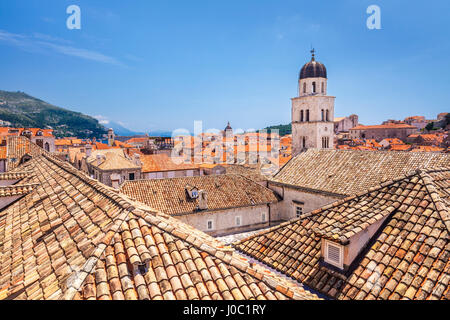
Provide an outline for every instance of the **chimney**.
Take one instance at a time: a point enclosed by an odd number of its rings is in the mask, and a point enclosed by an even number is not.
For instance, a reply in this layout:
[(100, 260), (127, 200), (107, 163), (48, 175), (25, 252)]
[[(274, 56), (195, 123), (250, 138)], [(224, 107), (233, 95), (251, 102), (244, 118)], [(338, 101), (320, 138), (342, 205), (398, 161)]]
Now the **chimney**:
[(92, 154), (92, 145), (90, 144), (86, 144), (85, 148), (86, 156), (86, 157), (90, 157)]
[(110, 177), (111, 181), (111, 186), (116, 189), (119, 189), (120, 185), (120, 175), (116, 173), (112, 173)]
[(104, 155), (98, 154), (96, 158), (96, 165), (98, 166), (104, 161), (102, 160), (106, 157)]
[(202, 210), (206, 210), (208, 209), (207, 198), (207, 192), (203, 190), (200, 190), (199, 193), (198, 202), (199, 200), (199, 209)]
[(140, 154), (136, 153), (133, 156), (133, 160), (136, 165), (141, 166), (142, 164), (140, 158)]

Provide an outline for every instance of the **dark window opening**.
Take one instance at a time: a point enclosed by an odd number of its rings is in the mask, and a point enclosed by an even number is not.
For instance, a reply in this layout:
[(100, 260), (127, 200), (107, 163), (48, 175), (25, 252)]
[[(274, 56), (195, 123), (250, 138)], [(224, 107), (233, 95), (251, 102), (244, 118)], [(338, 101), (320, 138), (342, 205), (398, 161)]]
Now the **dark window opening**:
[(310, 109), (306, 110), (306, 122), (309, 122), (310, 120), (310, 115), (309, 110)]
[(130, 181), (135, 180), (135, 174), (134, 173), (130, 173), (129, 176), (129, 180), (132, 180)]
[(148, 272), (148, 268), (146, 264), (142, 264), (138, 265), (138, 270), (140, 274), (144, 275)]

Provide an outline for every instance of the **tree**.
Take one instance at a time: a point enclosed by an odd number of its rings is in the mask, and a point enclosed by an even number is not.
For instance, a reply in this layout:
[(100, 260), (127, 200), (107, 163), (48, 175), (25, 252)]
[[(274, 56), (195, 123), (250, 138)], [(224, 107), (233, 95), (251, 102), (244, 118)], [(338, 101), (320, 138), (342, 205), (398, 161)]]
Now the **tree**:
[(430, 122), (430, 124), (429, 122), (425, 128), (427, 131), (432, 131), (434, 127), (434, 122)]

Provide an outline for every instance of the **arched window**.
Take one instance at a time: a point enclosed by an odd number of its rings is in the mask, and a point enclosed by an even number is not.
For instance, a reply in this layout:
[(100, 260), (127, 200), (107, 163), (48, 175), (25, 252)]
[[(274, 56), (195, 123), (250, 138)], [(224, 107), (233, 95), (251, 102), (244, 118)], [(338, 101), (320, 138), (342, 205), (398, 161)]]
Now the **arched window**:
[(324, 86), (324, 82), (322, 82), (321, 88), (321, 92), (324, 93), (325, 91)]
[(306, 137), (303, 137), (302, 141), (303, 139), (302, 143), (303, 141), (303, 148), (306, 148)]
[(300, 122), (303, 122), (304, 120), (304, 112), (305, 111), (301, 110), (300, 115)]
[(303, 93), (306, 93), (306, 83), (303, 83)]
[(314, 82), (312, 83), (313, 89), (313, 93), (316, 93), (316, 82)]
[(46, 142), (44, 146), (44, 148), (48, 153), (50, 150), (50, 146), (48, 142)]
[(324, 109), (322, 109), (321, 112), (321, 120), (324, 121)]
[(326, 110), (326, 121), (329, 121), (329, 110)]
[(310, 109), (306, 110), (306, 122), (309, 122), (310, 120), (310, 115), (309, 110)]

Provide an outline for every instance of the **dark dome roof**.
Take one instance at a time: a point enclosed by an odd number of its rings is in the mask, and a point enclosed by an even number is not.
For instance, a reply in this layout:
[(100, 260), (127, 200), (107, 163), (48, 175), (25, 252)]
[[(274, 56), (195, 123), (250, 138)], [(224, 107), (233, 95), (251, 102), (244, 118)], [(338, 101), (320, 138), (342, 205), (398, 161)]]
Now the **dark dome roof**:
[(327, 78), (327, 71), (325, 67), (321, 62), (315, 61), (314, 51), (312, 51), (312, 57), (311, 61), (305, 64), (302, 68), (300, 72), (300, 81), (301, 79), (310, 78), (316, 78), (320, 77), (323, 78)]
[(230, 125), (230, 122), (228, 122), (227, 127), (226, 126), (225, 131), (229, 130), (233, 130), (232, 129)]

